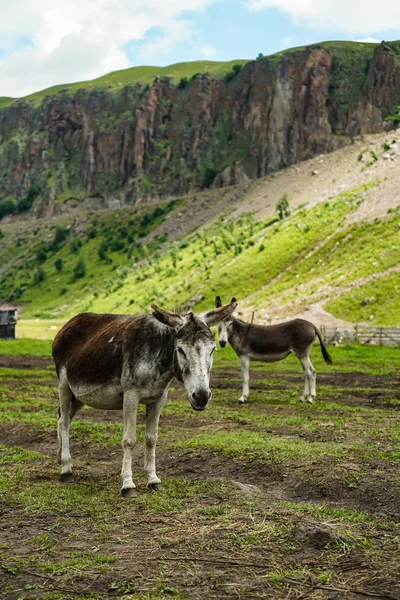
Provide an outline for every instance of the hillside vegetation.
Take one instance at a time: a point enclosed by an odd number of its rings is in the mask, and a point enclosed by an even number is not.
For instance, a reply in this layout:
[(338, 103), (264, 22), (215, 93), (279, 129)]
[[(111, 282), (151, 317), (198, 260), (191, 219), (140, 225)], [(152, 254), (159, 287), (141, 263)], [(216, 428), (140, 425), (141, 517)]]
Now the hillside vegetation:
[[(112, 72), (92, 80), (58, 85), (24, 96), (24, 100), (39, 103), (47, 96), (52, 96), (62, 91), (68, 91), (74, 93), (82, 89), (87, 90), (102, 89), (118, 90), (125, 86), (137, 84), (151, 85), (156, 77), (164, 77), (171, 78), (173, 82), (178, 83), (183, 77), (188, 79), (198, 74), (207, 73), (218, 78), (226, 75), (238, 63), (241, 67), (249, 61), (241, 59), (239, 60), (225, 61), (208, 61), (206, 60), (178, 63), (162, 67), (158, 66), (140, 66)], [(0, 97), (0, 108), (11, 105), (18, 98)]]
[[(192, 306), (199, 311), (213, 305), (217, 293), (227, 300), (236, 295), (242, 307), (251, 306), (261, 317), (271, 311), (278, 317), (299, 314), (311, 301), (332, 301), (326, 306), (334, 315), (356, 321), (364, 320), (385, 325), (400, 324), (400, 273), (394, 270), (400, 259), (398, 236), (399, 208), (369, 222), (361, 221), (349, 222), (348, 218), (360, 208), (368, 191), (379, 186), (379, 182), (370, 182), (310, 208), (300, 205), (283, 221), (277, 216), (259, 219), (249, 212), (236, 219), (224, 213), (218, 219), (172, 243), (168, 243), (168, 234), (157, 235), (157, 227), (170, 211), (179, 211), (184, 199), (141, 212), (136, 208), (107, 211), (79, 220), (66, 217), (56, 225), (43, 223), (29, 233), (21, 234), (14, 241), (18, 248), (18, 259), (9, 228), (5, 226), (0, 248), (8, 268), (0, 283), (0, 294), (9, 300), (27, 304), (23, 313), (25, 318), (66, 318), (80, 311), (113, 312), (147, 312), (152, 300), (164, 306)], [(355, 282), (361, 282), (354, 290), (346, 291)], [(145, 236), (154, 230), (152, 238)]]

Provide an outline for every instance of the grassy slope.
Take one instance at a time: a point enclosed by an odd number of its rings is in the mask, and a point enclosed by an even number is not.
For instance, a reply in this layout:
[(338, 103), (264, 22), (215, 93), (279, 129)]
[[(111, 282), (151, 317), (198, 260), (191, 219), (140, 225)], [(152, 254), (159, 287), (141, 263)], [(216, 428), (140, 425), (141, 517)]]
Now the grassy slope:
[[(398, 243), (398, 210), (370, 223), (346, 224), (346, 216), (356, 211), (368, 186), (364, 186), (310, 209), (300, 208), (281, 223), (275, 219), (256, 220), (249, 214), (235, 221), (222, 216), (218, 220), (163, 249), (158, 238), (139, 249), (137, 232), (144, 215), (135, 215), (133, 209), (105, 212), (89, 219), (79, 233), (66, 239), (56, 251), (49, 250), (45, 261), (40, 265), (34, 257), (40, 247), (51, 248), (54, 231), (42, 229), (32, 237), (20, 238), (19, 259), (4, 278), (0, 293), (8, 287), (17, 290), (27, 286), (18, 301), (30, 303), (24, 311), (24, 318), (65, 318), (83, 310), (122, 312), (146, 312), (153, 300), (164, 306), (181, 305), (191, 301), (197, 311), (212, 307), (216, 293), (227, 299), (234, 295), (242, 302), (247, 296), (253, 307), (266, 309), (275, 302), (281, 306), (294, 304), (298, 313), (310, 301), (327, 299), (335, 295), (336, 288), (390, 269), (399, 264), (400, 254)], [(398, 290), (399, 274), (390, 272), (354, 292), (350, 304), (348, 295), (333, 301), (333, 314), (359, 320), (367, 313), (369, 322), (381, 324), (400, 324), (400, 303)], [(72, 271), (80, 256), (88, 269), (85, 277), (72, 282)], [(11, 242), (12, 231), (3, 230), (8, 233), (2, 241), (4, 255), (9, 258), (17, 251)], [(46, 280), (33, 284), (34, 273), (40, 268), (46, 273)], [(53, 264), (56, 258), (63, 258), (63, 272), (58, 274)], [(376, 297), (374, 312), (371, 304), (362, 307), (363, 298)], [(98, 253), (101, 244), (107, 244), (106, 260), (101, 260)], [(111, 250), (117, 238), (123, 240), (123, 247), (117, 251)], [(161, 214), (149, 226), (150, 231), (165, 217)], [(81, 244), (73, 253), (73, 241)], [(133, 234), (130, 240), (126, 237), (129, 231)]]
[[(223, 62), (203, 60), (179, 63), (163, 67), (155, 66), (140, 66), (113, 72), (92, 80), (74, 83), (55, 85), (27, 96), (23, 99), (40, 103), (46, 96), (54, 95), (64, 90), (68, 90), (74, 93), (80, 89), (92, 90), (98, 88), (119, 89), (125, 86), (140, 83), (145, 85), (153, 82), (156, 76), (170, 77), (177, 83), (183, 77), (189, 78), (198, 73), (208, 73), (216, 77), (222, 77), (231, 70), (235, 64), (245, 65), (249, 60), (240, 59)], [(346, 63), (345, 68), (338, 72), (338, 78), (349, 75), (354, 88), (356, 88), (358, 79), (363, 78), (364, 74), (360, 61), (365, 62), (365, 67), (371, 58), (377, 44), (371, 43), (336, 41), (329, 41), (318, 44), (334, 55), (341, 62)], [(291, 53), (304, 50), (304, 46), (289, 49), (263, 58), (278, 62), (283, 54)], [(19, 99), (7, 97), (0, 97), (0, 108), (8, 106)]]
[[(39, 103), (47, 96), (56, 94), (63, 90), (68, 90), (76, 93), (79, 89), (92, 90), (98, 88), (106, 88), (116, 90), (128, 85), (139, 83), (144, 85), (153, 83), (155, 77), (171, 77), (177, 84), (181, 78), (185, 77), (189, 78), (198, 73), (208, 73), (216, 77), (221, 77), (230, 71), (235, 64), (245, 65), (247, 60), (240, 59), (225, 62), (209, 61), (198, 61), (178, 63), (164, 67), (152, 66), (141, 66), (113, 72), (92, 80), (68, 84), (61, 84), (36, 92), (25, 97), (24, 100), (31, 100)], [(0, 108), (9, 105), (17, 100), (13, 98), (2, 97), (0, 100)]]

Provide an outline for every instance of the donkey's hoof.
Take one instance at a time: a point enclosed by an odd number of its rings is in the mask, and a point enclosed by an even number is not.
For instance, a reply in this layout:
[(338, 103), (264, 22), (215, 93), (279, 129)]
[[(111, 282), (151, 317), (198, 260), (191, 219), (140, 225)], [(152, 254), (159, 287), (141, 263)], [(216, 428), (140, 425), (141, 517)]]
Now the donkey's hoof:
[(151, 490), (159, 492), (159, 491), (163, 491), (163, 489), (161, 483), (157, 482), (153, 483), (148, 484), (148, 486)]
[(239, 398), (237, 402), (239, 405), (243, 404), (245, 403), (245, 399), (241, 398)]
[(136, 488), (122, 488), (121, 491), (121, 496), (127, 498), (133, 498), (138, 496)]
[(73, 483), (74, 481), (74, 477), (72, 472), (68, 472), (66, 473), (62, 473), (60, 476), (60, 481), (64, 483)]
[(311, 404), (313, 403), (314, 397), (310, 396), (307, 398), (307, 402)]

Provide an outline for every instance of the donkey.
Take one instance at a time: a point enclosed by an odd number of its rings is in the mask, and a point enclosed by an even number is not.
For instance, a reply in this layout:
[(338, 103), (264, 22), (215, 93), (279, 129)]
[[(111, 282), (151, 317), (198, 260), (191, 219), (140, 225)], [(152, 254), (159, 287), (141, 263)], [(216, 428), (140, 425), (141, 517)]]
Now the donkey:
[(160, 414), (166, 401), (169, 386), (174, 376), (185, 385), (192, 408), (197, 411), (205, 410), (212, 396), (209, 386), (209, 379), (215, 343), (210, 327), (229, 316), (238, 305), (234, 297), (229, 305), (219, 307), (208, 312), (201, 317), (190, 313), (185, 316), (164, 310), (152, 304), (153, 315), (126, 315), (81, 313), (69, 320), (57, 334), (53, 343), (52, 350), (59, 382), (58, 457), (61, 467), (61, 482), (73, 481), (72, 467), (69, 446), (69, 430), (73, 417), (84, 405), (103, 410), (123, 410), (124, 429), (122, 443), (123, 452), (121, 496), (134, 498), (137, 494), (132, 478), (132, 451), (136, 441), (136, 423), (139, 403), (146, 404), (146, 420), (144, 468), (148, 477), (148, 486), (154, 490), (161, 490), (160, 480), (156, 475), (155, 452)]
[[(243, 382), (243, 390), (238, 402), (243, 403), (248, 399), (249, 391), (249, 361), (275, 362), (286, 358), (291, 352), (298, 358), (303, 368), (305, 381), (303, 395), (300, 400), (312, 403), (316, 396), (316, 373), (309, 356), (315, 337), (319, 338), (322, 354), (326, 363), (332, 364), (332, 359), (324, 344), (319, 331), (313, 324), (306, 320), (298, 319), (270, 326), (248, 324), (235, 318), (231, 314), (218, 324), (220, 347), (225, 347), (228, 341), (240, 359)], [(216, 307), (222, 307), (221, 299), (217, 295), (216, 302)]]

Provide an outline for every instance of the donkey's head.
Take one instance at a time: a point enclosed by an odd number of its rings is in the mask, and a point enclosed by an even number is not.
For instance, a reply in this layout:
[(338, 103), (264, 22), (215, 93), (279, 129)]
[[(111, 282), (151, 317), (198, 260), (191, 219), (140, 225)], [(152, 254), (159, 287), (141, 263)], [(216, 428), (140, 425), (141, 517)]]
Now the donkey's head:
[(234, 297), (229, 305), (221, 306), (201, 316), (195, 316), (192, 312), (185, 316), (160, 309), (156, 305), (152, 305), (154, 317), (176, 331), (174, 342), (174, 376), (185, 385), (192, 408), (198, 411), (204, 410), (208, 404), (212, 396), (209, 386), (209, 378), (213, 357), (213, 353), (216, 347), (214, 338), (210, 330), (211, 326), (216, 325), (231, 314), (238, 305)]
[[(231, 331), (232, 325), (232, 310), (224, 319), (219, 322), (218, 328), (219, 342), (221, 347), (224, 348), (228, 342)], [(220, 296), (217, 296), (215, 302), (217, 309), (222, 306), (222, 302)]]

